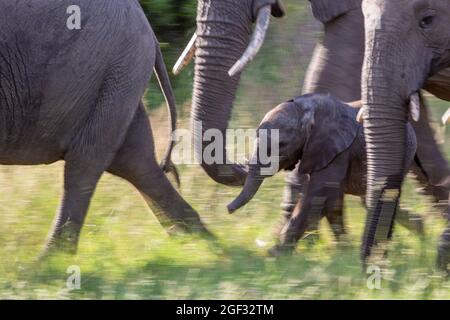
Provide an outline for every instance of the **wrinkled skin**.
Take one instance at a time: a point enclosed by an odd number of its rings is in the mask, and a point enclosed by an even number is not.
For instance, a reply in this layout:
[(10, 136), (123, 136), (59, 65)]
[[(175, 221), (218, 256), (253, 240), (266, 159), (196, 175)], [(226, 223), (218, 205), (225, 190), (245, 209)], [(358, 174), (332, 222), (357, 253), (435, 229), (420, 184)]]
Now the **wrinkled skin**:
[[(240, 78), (240, 74), (230, 77), (227, 72), (241, 56), (249, 44), (252, 31), (252, 27), (259, 9), (266, 5), (272, 5), (272, 14), (276, 16), (283, 15), (282, 7), (277, 0), (198, 0), (197, 35), (195, 59), (195, 72), (193, 94), (193, 101), (191, 115), (192, 121), (199, 121), (202, 125), (202, 130), (193, 130), (195, 151), (198, 159), (203, 160), (202, 155), (205, 148), (211, 142), (202, 140), (203, 133), (209, 129), (217, 129), (224, 134), (230, 118)], [(235, 186), (244, 184), (246, 174), (244, 167), (237, 164), (231, 165), (226, 164), (226, 150), (222, 149), (222, 164), (215, 164), (209, 165), (201, 160), (201, 165), (208, 175), (218, 183)]]
[[(172, 186), (155, 159), (153, 139), (149, 121), (141, 100), (154, 66), (171, 107), (174, 101), (158, 43), (137, 1), (127, 0), (92, 1), (86, 0), (71, 1), (61, 0), (25, 1), (5, 0), (0, 3), (0, 164), (26, 165), (47, 164), (61, 160), (65, 160), (64, 177), (64, 193), (61, 206), (47, 245), (48, 250), (62, 248), (75, 253), (79, 236), (91, 198), (100, 177), (106, 171), (129, 181), (142, 193), (163, 225), (168, 226), (177, 223), (189, 230), (206, 231), (197, 214), (181, 197)], [(82, 30), (69, 30), (66, 26), (66, 9), (74, 3), (80, 6), (82, 14)], [(172, 125), (176, 119), (173, 113)]]
[[(450, 19), (450, 2), (438, 0), (383, 0), (373, 1), (365, 0), (363, 3), (366, 31), (366, 55), (363, 69), (362, 88), (362, 100), (368, 111), (365, 115), (366, 138), (368, 149), (368, 192), (367, 196), (369, 212), (363, 241), (362, 256), (363, 261), (370, 255), (374, 245), (384, 242), (391, 237), (395, 208), (398, 202), (402, 179), (401, 173), (405, 167), (405, 137), (404, 132), (406, 123), (407, 105), (411, 95), (422, 87), (427, 79), (450, 65), (450, 31), (447, 26)], [(439, 249), (438, 266), (445, 269), (449, 263), (450, 237), (450, 223), (440, 240)], [(448, 189), (450, 182), (447, 170), (435, 176), (441, 186)], [(444, 88), (438, 92), (441, 97), (448, 97), (448, 92)], [(439, 76), (437, 83), (447, 83)]]
[[(310, 176), (302, 201), (297, 202), (292, 216), (283, 227), (279, 237), (279, 244), (270, 252), (275, 255), (285, 252), (291, 252), (297, 242), (311, 225), (315, 225), (323, 216), (327, 216), (337, 239), (345, 233), (343, 221), (343, 204), (344, 194), (359, 195), (365, 204), (366, 168), (366, 156), (363, 127), (355, 120), (358, 109), (342, 103), (328, 95), (315, 94), (298, 97), (280, 105), (268, 113), (259, 126), (255, 152), (250, 163), (250, 170), (244, 187), (238, 198), (228, 206), (231, 213), (244, 205), (255, 195), (267, 175), (263, 175), (261, 169), (269, 164), (261, 164), (258, 152), (261, 146), (263, 130), (279, 130), (279, 170), (290, 169), (299, 161), (298, 174)], [(421, 232), (422, 222), (419, 217), (402, 210), (400, 222), (410, 229)], [(416, 148), (415, 135), (411, 126), (408, 126), (407, 163), (412, 163)], [(273, 136), (269, 133), (269, 139)]]

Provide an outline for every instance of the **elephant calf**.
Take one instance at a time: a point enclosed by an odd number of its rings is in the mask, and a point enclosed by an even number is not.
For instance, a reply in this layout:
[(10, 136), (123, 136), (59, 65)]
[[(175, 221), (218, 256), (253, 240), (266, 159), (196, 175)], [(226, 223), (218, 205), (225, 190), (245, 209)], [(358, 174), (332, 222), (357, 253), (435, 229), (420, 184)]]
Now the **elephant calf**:
[[(357, 121), (358, 103), (348, 105), (340, 102), (331, 96), (319, 94), (303, 95), (281, 104), (267, 114), (258, 128), (258, 140), (249, 165), (249, 174), (242, 192), (227, 208), (232, 213), (250, 201), (256, 193), (267, 175), (261, 174), (265, 164), (260, 161), (261, 137), (262, 130), (267, 133), (268, 141), (272, 139), (274, 129), (278, 129), (279, 139), (279, 169), (293, 170), (298, 163), (299, 174), (306, 174), (309, 178), (304, 198), (297, 203), (292, 215), (280, 233), (279, 243), (270, 253), (291, 252), (308, 227), (317, 225), (321, 217), (326, 216), (331, 224), (334, 234), (338, 237), (345, 233), (342, 210), (344, 194), (360, 196), (365, 204), (366, 186), (366, 153), (363, 126)], [(405, 160), (408, 168), (414, 159), (416, 149), (416, 139), (412, 126), (407, 124), (407, 156)], [(405, 211), (399, 210), (399, 221), (409, 228), (421, 231), (422, 223), (420, 217), (411, 215)], [(272, 154), (272, 143), (268, 143), (268, 154)]]

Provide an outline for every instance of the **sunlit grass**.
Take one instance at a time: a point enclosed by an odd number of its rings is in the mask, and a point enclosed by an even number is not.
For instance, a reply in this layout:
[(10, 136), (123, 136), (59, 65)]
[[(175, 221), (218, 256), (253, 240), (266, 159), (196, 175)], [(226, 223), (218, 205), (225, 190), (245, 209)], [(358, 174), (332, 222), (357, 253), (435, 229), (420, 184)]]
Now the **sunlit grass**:
[[(346, 243), (336, 244), (326, 223), (322, 223), (319, 242), (313, 244), (302, 242), (295, 255), (277, 260), (266, 256), (266, 248), (256, 246), (256, 238), (272, 245), (272, 231), (279, 218), (281, 195), (284, 182), (284, 173), (267, 180), (253, 201), (233, 215), (227, 215), (226, 206), (240, 190), (216, 185), (196, 166), (180, 166), (182, 181), (181, 194), (197, 209), (208, 226), (218, 237), (217, 243), (210, 243), (195, 236), (183, 235), (170, 238), (160, 226), (139, 194), (128, 183), (106, 174), (101, 180), (92, 203), (80, 243), (79, 254), (75, 256), (59, 255), (39, 265), (34, 260), (42, 248), (58, 204), (62, 181), (62, 163), (49, 166), (29, 167), (0, 167), (2, 197), (0, 201), (2, 212), (0, 219), (0, 298), (68, 298), (131, 299), (154, 298), (166, 299), (191, 298), (255, 299), (268, 298), (292, 299), (395, 298), (450, 298), (450, 284), (435, 272), (434, 265), (438, 236), (444, 225), (437, 212), (433, 214), (427, 199), (416, 195), (413, 184), (409, 182), (404, 193), (403, 204), (425, 217), (426, 235), (423, 239), (401, 227), (397, 228), (391, 247), (388, 266), (380, 290), (368, 290), (367, 275), (361, 271), (359, 263), (359, 245), (365, 214), (356, 197), (346, 197), (346, 221), (350, 234)], [(66, 290), (67, 267), (74, 264), (81, 268), (81, 290)], [(160, 140), (164, 141), (166, 127), (155, 124), (154, 128)], [(159, 119), (160, 115), (154, 112), (151, 119)], [(188, 121), (182, 121), (182, 127), (188, 126)]]

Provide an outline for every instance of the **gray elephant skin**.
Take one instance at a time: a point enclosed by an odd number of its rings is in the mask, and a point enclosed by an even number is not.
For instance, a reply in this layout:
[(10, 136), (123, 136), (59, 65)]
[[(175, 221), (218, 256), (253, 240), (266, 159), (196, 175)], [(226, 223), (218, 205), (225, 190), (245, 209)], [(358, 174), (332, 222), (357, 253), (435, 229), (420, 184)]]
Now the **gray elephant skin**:
[[(450, 66), (450, 32), (447, 25), (450, 20), (450, 2), (438, 0), (383, 0), (375, 1), (365, 0), (362, 5), (365, 21), (365, 30), (366, 52), (362, 76), (362, 98), (365, 111), (365, 136), (368, 148), (368, 193), (367, 197), (369, 212), (363, 242), (362, 258), (366, 260), (374, 246), (390, 237), (392, 232), (391, 227), (401, 188), (402, 176), (405, 166), (405, 151), (406, 137), (404, 132), (407, 121), (407, 106), (411, 96), (421, 89), (429, 77)], [(438, 256), (438, 266), (445, 269), (450, 261), (450, 221), (440, 240)], [(446, 172), (441, 172), (439, 184), (448, 190), (450, 179)], [(443, 98), (448, 90), (444, 89), (439, 92)], [(441, 75), (436, 83), (444, 83)], [(396, 195), (388, 198), (387, 194)], [(380, 210), (384, 207), (391, 210)]]
[[(47, 250), (63, 248), (71, 252), (75, 252), (80, 231), (83, 224), (92, 194), (101, 175), (106, 171), (129, 181), (142, 193), (163, 225), (168, 227), (175, 223), (186, 229), (207, 232), (196, 212), (182, 198), (172, 186), (155, 158), (154, 145), (150, 124), (141, 100), (154, 68), (170, 107), (172, 130), (175, 129), (176, 119), (174, 98), (157, 40), (137, 0), (77, 1), (56, 0), (26, 1), (5, 0), (0, 3), (0, 163), (8, 165), (25, 165), (48, 164), (64, 159), (64, 193), (61, 206), (48, 242)], [(70, 5), (78, 5), (81, 10), (81, 30), (71, 30), (66, 26), (68, 17), (66, 10)], [(163, 167), (167, 170), (170, 166), (170, 146)]]
[[(291, 171), (297, 164), (298, 174), (309, 176), (304, 197), (296, 205), (292, 217), (285, 223), (279, 236), (279, 244), (270, 251), (274, 255), (291, 252), (306, 230), (317, 224), (324, 215), (330, 221), (333, 232), (338, 239), (345, 233), (343, 210), (344, 194), (360, 196), (364, 205), (366, 192), (366, 152), (363, 126), (356, 120), (359, 109), (341, 102), (329, 95), (310, 94), (295, 98), (276, 107), (265, 116), (259, 127), (253, 155), (250, 161), (250, 167), (244, 188), (240, 194), (227, 208), (232, 213), (250, 201), (268, 175), (263, 175), (261, 169), (270, 165), (260, 161), (260, 149), (263, 130), (267, 133), (268, 141), (272, 139), (272, 130), (278, 130), (279, 146), (279, 170), (286, 169)], [(421, 232), (423, 227), (420, 216), (410, 214), (406, 211), (401, 211), (399, 221), (409, 229)], [(416, 149), (416, 139), (412, 125), (407, 125), (407, 133), (406, 164), (412, 164)], [(268, 148), (268, 154), (274, 155), (271, 148)], [(273, 146), (270, 141), (267, 146)]]

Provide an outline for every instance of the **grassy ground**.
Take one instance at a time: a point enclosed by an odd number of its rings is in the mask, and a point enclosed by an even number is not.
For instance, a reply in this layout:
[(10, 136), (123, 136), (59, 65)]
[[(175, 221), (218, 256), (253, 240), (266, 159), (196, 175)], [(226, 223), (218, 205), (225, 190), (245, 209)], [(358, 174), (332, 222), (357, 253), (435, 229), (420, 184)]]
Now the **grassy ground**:
[[(273, 228), (278, 220), (284, 174), (267, 180), (253, 201), (242, 210), (231, 216), (226, 213), (226, 206), (240, 190), (216, 185), (196, 166), (180, 166), (182, 181), (181, 193), (199, 212), (206, 223), (219, 239), (215, 244), (192, 236), (168, 237), (137, 192), (125, 182), (109, 175), (103, 176), (93, 200), (81, 239), (78, 256), (59, 255), (40, 265), (33, 261), (43, 246), (61, 195), (62, 163), (49, 166), (27, 167), (0, 167), (1, 212), (0, 219), (0, 298), (53, 298), (84, 299), (88, 298), (165, 299), (191, 298), (196, 299), (309, 299), (322, 298), (341, 299), (352, 298), (419, 299), (450, 298), (450, 283), (434, 271), (437, 238), (444, 225), (439, 213), (434, 211), (426, 198), (416, 195), (413, 182), (408, 182), (402, 201), (404, 205), (425, 217), (426, 235), (423, 239), (398, 226), (391, 246), (388, 265), (379, 290), (370, 290), (367, 285), (368, 275), (362, 272), (359, 266), (359, 244), (365, 216), (357, 198), (346, 198), (346, 217), (350, 233), (349, 240), (340, 244), (335, 243), (326, 224), (321, 225), (320, 240), (315, 244), (302, 243), (294, 256), (276, 260), (266, 257), (265, 249), (256, 246), (256, 239), (271, 243)], [(272, 26), (267, 44), (244, 78), (231, 127), (254, 127), (271, 107), (297, 94), (313, 40), (283, 48), (276, 45), (305, 37), (298, 32), (312, 21), (300, 11), (296, 15), (305, 18), (281, 20)], [(159, 149), (165, 146), (166, 123), (165, 110), (160, 108), (150, 112)], [(69, 266), (78, 266), (81, 271), (81, 289), (69, 291), (66, 286)], [(180, 106), (181, 127), (188, 128), (189, 101)], [(433, 110), (436, 116), (443, 113), (447, 107), (444, 103), (433, 101)], [(447, 143), (445, 150), (450, 159), (450, 149)], [(442, 139), (446, 133), (439, 129), (439, 134)]]

